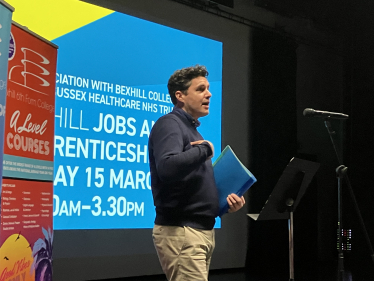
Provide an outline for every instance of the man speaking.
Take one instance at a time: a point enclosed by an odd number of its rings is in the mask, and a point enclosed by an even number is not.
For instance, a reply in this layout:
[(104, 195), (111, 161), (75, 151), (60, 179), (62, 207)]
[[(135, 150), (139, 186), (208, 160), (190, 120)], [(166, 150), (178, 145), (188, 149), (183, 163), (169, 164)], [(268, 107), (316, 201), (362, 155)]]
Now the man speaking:
[[(197, 129), (200, 125), (199, 118), (209, 114), (209, 106), (212, 95), (209, 90), (208, 71), (204, 66), (198, 65), (177, 70), (173, 73), (168, 82), (168, 90), (172, 101), (175, 106), (172, 112), (159, 118), (153, 127), (149, 139), (149, 153), (152, 191), (156, 212), (155, 225), (153, 231), (153, 240), (163, 270), (169, 281), (186, 280), (208, 280), (209, 267), (213, 250), (215, 246), (214, 229), (215, 220), (219, 212), (218, 194), (214, 178), (211, 159), (214, 154), (214, 148), (211, 142), (204, 140)], [(236, 194), (232, 194), (227, 197), (227, 201), (230, 207), (229, 212), (234, 212), (240, 209), (245, 203), (244, 197), (239, 198)]]

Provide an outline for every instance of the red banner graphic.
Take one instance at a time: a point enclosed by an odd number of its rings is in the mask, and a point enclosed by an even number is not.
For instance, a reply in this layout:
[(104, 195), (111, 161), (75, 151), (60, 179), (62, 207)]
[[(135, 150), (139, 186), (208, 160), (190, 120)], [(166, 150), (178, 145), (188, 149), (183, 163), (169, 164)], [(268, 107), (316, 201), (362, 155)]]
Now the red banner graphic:
[(14, 47), (11, 51), (8, 67), (7, 107), (7, 111), (5, 119), (5, 133), (4, 154), (19, 156), (35, 159), (53, 161), (54, 121), (55, 87), (57, 49), (50, 45), (31, 33), (24, 30), (13, 24), (11, 30), (11, 41)]
[[(52, 280), (53, 207), (53, 181), (40, 181), (47, 172), (52, 177), (53, 167), (55, 79), (56, 75), (57, 48), (44, 39), (21, 27), (12, 23), (10, 40), (6, 105), (4, 144), (4, 163), (3, 176), (9, 178), (3, 178), (1, 191), (0, 220), (0, 281), (24, 280), (31, 281)], [(38, 179), (32, 181), (26, 179)]]

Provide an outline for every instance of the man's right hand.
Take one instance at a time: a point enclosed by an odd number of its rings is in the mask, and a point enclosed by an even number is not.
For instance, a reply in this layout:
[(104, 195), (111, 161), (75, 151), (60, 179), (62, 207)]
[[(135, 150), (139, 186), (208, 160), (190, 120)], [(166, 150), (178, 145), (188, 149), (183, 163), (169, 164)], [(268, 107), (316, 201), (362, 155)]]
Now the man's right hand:
[(214, 156), (214, 148), (213, 144), (209, 141), (205, 140), (197, 140), (199, 141), (194, 141), (190, 143), (192, 146), (195, 145), (202, 144), (200, 143), (207, 142), (210, 146), (212, 151), (212, 155), (207, 158), (210, 159)]

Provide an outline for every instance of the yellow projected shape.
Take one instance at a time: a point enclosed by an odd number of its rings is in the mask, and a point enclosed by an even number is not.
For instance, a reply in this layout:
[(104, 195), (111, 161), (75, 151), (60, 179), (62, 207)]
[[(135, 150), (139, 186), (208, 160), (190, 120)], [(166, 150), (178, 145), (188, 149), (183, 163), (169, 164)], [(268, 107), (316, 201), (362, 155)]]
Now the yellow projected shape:
[(50, 41), (97, 20), (114, 12), (114, 11), (76, 0), (6, 0), (9, 4), (15, 8), (12, 19), (19, 24), (25, 26), (34, 32)]

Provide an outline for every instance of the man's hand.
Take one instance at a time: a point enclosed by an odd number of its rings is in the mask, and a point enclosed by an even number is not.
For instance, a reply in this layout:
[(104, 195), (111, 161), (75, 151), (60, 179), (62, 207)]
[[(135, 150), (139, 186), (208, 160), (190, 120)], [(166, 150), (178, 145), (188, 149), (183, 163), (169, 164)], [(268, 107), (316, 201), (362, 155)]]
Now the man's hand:
[(232, 193), (233, 194), (228, 195), (227, 200), (229, 207), (229, 208), (228, 212), (231, 213), (235, 212), (242, 208), (244, 206), (245, 202), (245, 200), (243, 196), (240, 198), (236, 194)]
[(199, 141), (195, 141), (190, 143), (192, 146), (195, 145), (202, 144), (200, 143), (207, 142), (210, 146), (212, 151), (212, 155), (208, 157), (208, 159), (212, 158), (214, 155), (214, 148), (213, 144), (209, 141), (205, 140), (197, 140)]

